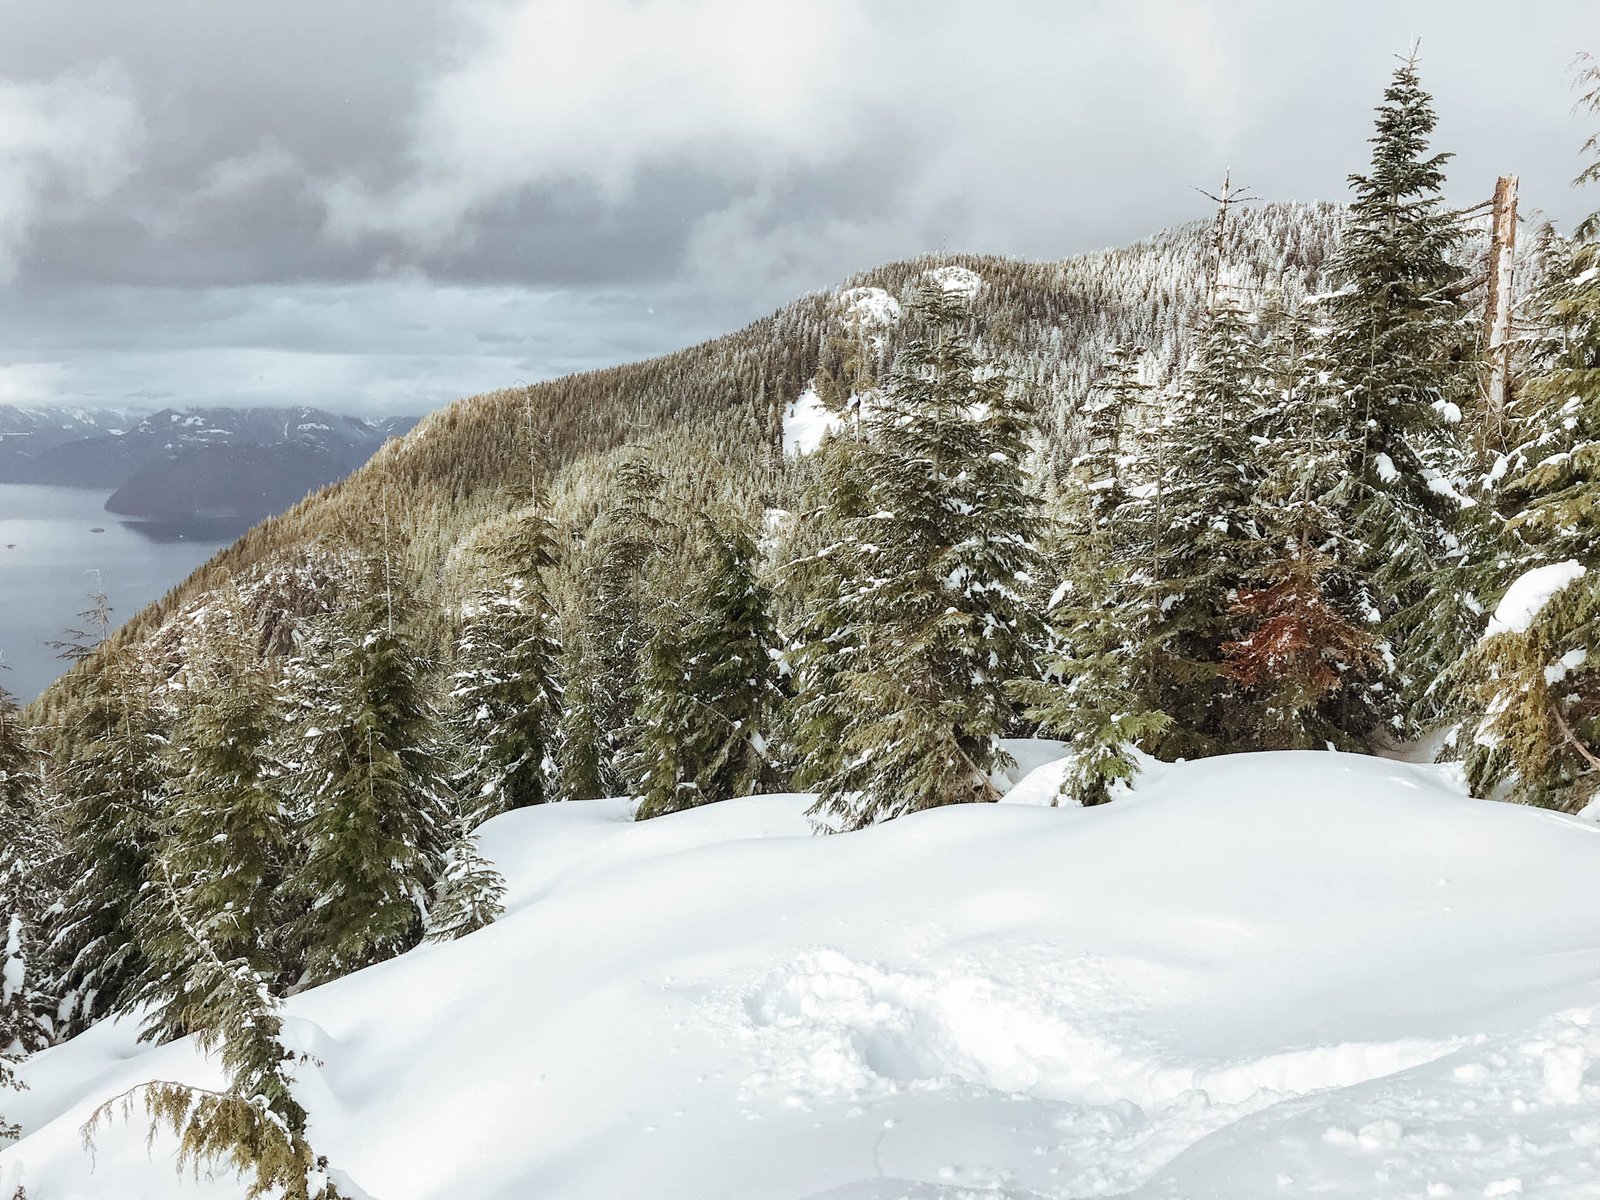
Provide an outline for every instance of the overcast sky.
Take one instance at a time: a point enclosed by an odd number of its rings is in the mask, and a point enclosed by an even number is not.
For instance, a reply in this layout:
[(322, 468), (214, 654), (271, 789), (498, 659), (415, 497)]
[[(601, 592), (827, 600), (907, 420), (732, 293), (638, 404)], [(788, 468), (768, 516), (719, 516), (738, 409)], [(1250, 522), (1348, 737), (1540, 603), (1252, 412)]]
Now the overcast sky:
[(1424, 80), (1436, 96), (1453, 197), (1464, 204), (1487, 196), (1497, 173), (1520, 172), (1524, 199), (1565, 226), (1600, 200), (1567, 187), (1592, 122), (1573, 116), (1569, 66), (1581, 49), (1600, 54), (1600, 2), (1443, 0), (875, 0), (273, 0), (0, 0), (0, 402), (100, 404), (310, 403), (357, 412), (419, 412), (472, 392), (646, 356), (733, 329), (801, 293), (885, 260), (948, 248), (1046, 259), (1122, 242), (1207, 213), (1193, 185), (1214, 185), (1226, 167), (1266, 199), (1342, 198), (1347, 174), (1364, 166), (1372, 112), (1397, 55), (1420, 36)]

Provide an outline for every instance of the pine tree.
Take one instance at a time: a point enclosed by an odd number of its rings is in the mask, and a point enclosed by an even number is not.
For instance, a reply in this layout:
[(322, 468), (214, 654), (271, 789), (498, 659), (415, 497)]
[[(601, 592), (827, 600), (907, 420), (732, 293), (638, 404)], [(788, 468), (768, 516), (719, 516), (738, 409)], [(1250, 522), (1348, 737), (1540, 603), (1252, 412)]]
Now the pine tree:
[(236, 590), (223, 595), (219, 621), (189, 660), (179, 716), (165, 754), (169, 777), (159, 820), (157, 852), (167, 882), (181, 894), (186, 919), (204, 936), (204, 948), (179, 921), (171, 904), (149, 905), (140, 950), (151, 966), (137, 997), (148, 1006), (142, 1038), (164, 1040), (190, 1033), (189, 1013), (211, 1001), (195, 993), (210, 953), (246, 963), (254, 974), (267, 982), (292, 983), (294, 965), (275, 936), (284, 916), (277, 892), (288, 864), (292, 837), (291, 818), (281, 796), (284, 773), (270, 747), (282, 720), (277, 696), (248, 639), (251, 631)]
[(59, 799), (58, 810), (65, 844), (63, 898), (52, 913), (49, 927), (50, 991), (59, 998), (58, 1031), (71, 1035), (125, 1006), (149, 970), (139, 945), (149, 866), (156, 841), (163, 780), (161, 769), (162, 737), (143, 682), (124, 652), (101, 650), (92, 669), (70, 675), (74, 691), (55, 736), (61, 748), (49, 763), (48, 788)]
[(1264, 384), (1262, 358), (1252, 324), (1231, 297), (1219, 292), (1170, 430), (1171, 452), (1164, 478), (1157, 482), (1163, 498), (1165, 551), (1160, 564), (1158, 643), (1163, 680), (1156, 707), (1173, 719), (1163, 749), (1185, 756), (1231, 748), (1247, 740), (1243, 698), (1231, 685), (1224, 666), (1224, 644), (1237, 636), (1239, 625), (1233, 603), (1259, 555), (1261, 532), (1255, 520), (1254, 496), (1259, 480), (1252, 440)]
[[(37, 951), (38, 930), (51, 893), (45, 877), (50, 848), (42, 824), (40, 775), (37, 754), (13, 697), (0, 687), (0, 918), (6, 922), (4, 960), (0, 967), (0, 1088), (21, 1088), (13, 1065), (48, 1042), (49, 1029), (41, 1017), (43, 1002), (33, 961)], [(18, 1137), (17, 1128), (0, 1118), (0, 1137)]]
[(296, 930), (305, 949), (305, 984), (321, 983), (407, 950), (422, 937), (429, 893), (437, 879), (448, 835), (451, 806), (447, 763), (436, 738), (443, 721), (427, 695), (426, 664), (406, 635), (409, 600), (402, 582), (387, 564), (370, 564), (363, 594), (333, 620), (305, 695), (300, 698), (304, 760), (294, 770), (299, 802), (305, 814), (299, 861), (287, 881), (288, 892), (305, 908)]
[(1038, 524), (1023, 467), (1029, 409), (1004, 376), (982, 365), (962, 328), (968, 315), (963, 302), (943, 292), (924, 292), (912, 307), (923, 331), (902, 350), (888, 387), (867, 415), (868, 437), (862, 447), (870, 510), (856, 521), (844, 606), (854, 645), (848, 667), (836, 675), (846, 732), (840, 754), (813, 811), (837, 827), (860, 827), (907, 812), (947, 804), (996, 798), (991, 772), (1006, 760), (998, 743), (1013, 716), (1006, 690), (1036, 636), (1036, 621), (1024, 597), (1037, 561), (1031, 540)]
[(504, 811), (545, 802), (552, 797), (552, 753), (562, 694), (557, 672), (561, 648), (555, 634), (554, 610), (543, 579), (555, 562), (553, 530), (538, 496), (533, 506), (520, 512), (512, 524), (486, 548), (488, 579), (473, 603), (458, 645), (451, 697), (464, 760), (454, 783), (473, 824)]
[(306, 1137), (307, 1113), (294, 1094), (293, 1064), (306, 1060), (284, 1047), (279, 1005), (262, 978), (244, 958), (224, 959), (189, 909), (165, 863), (158, 859), (152, 873), (151, 904), (164, 910), (158, 921), (189, 939), (190, 983), (176, 1018), (204, 1053), (218, 1052), (228, 1080), (227, 1090), (204, 1089), (170, 1081), (154, 1081), (136, 1086), (96, 1107), (81, 1129), (84, 1143), (91, 1146), (97, 1130), (116, 1119), (131, 1117), (136, 1103), (141, 1103), (151, 1118), (151, 1135), (164, 1126), (180, 1139), (175, 1164), (178, 1172), (225, 1163), (248, 1178), (245, 1198), (281, 1197), (285, 1200), (342, 1200), (324, 1158), (315, 1153)]
[(1344, 731), (1367, 729), (1373, 722), (1372, 670), (1377, 661), (1369, 615), (1376, 615), (1357, 575), (1336, 565), (1352, 560), (1352, 535), (1334, 498), (1351, 456), (1324, 334), (1304, 312), (1273, 303), (1265, 313), (1267, 387), (1253, 421), (1255, 473), (1252, 522), (1262, 533), (1261, 555), (1235, 599), (1234, 614), (1243, 627), (1236, 639), (1224, 644), (1225, 672), (1250, 696), (1258, 724), (1247, 743), (1265, 749), (1315, 748), (1330, 743), (1359, 749), (1361, 742)]
[(455, 836), (446, 850), (433, 903), (428, 914), (428, 939), (434, 941), (453, 940), (491, 924), (504, 913), (505, 881), (496, 868), (482, 855), (468, 818), (457, 819)]
[(854, 716), (838, 679), (860, 658), (862, 629), (855, 621), (850, 580), (865, 550), (859, 542), (870, 501), (863, 430), (856, 424), (848, 437), (827, 438), (812, 458), (816, 473), (805, 494), (802, 514), (792, 522), (781, 571), (780, 597), (789, 597), (794, 608), (793, 625), (784, 638), (783, 667), (791, 676), (793, 697), (780, 710), (782, 741), (794, 749), (794, 785), (817, 790), (841, 770), (846, 760), (843, 745)]
[(1398, 67), (1379, 107), (1370, 173), (1350, 177), (1356, 198), (1330, 273), (1339, 290), (1329, 299), (1333, 352), (1346, 393), (1345, 435), (1351, 448), (1349, 479), (1336, 498), (1356, 539), (1353, 563), (1381, 617), (1386, 660), (1397, 665), (1387, 685), (1393, 701), (1384, 721), (1389, 736), (1402, 736), (1415, 728), (1413, 716), (1402, 704), (1401, 689), (1417, 707), (1440, 671), (1460, 652), (1473, 622), (1460, 577), (1461, 545), (1453, 532), (1462, 504), (1456, 478), (1463, 469), (1456, 433), (1468, 376), (1463, 369), (1462, 273), (1453, 256), (1463, 237), (1459, 216), (1445, 207), (1442, 192), (1447, 154), (1429, 154), (1429, 141), (1437, 121), (1413, 59)]
[(1141, 643), (1150, 636), (1150, 612), (1140, 612), (1139, 548), (1119, 523), (1127, 501), (1122, 446), (1126, 424), (1146, 398), (1134, 351), (1120, 348), (1111, 355), (1106, 380), (1084, 407), (1084, 451), (1072, 462), (1058, 502), (1054, 560), (1063, 576), (1048, 605), (1055, 651), (1042, 680), (1019, 681), (1015, 691), (1030, 707), (1028, 716), (1068, 744), (1071, 754), (1061, 793), (1071, 801), (1087, 806), (1107, 802), (1116, 786), (1130, 783), (1140, 770), (1133, 748), (1162, 734), (1170, 720), (1150, 706), (1143, 665), (1149, 650)]
[(726, 520), (708, 524), (703, 572), (688, 587), (687, 613), (674, 604), (665, 607), (646, 651), (640, 717), (642, 735), (637, 755), (642, 765), (640, 819), (770, 789), (777, 781), (769, 745), (769, 725), (780, 699), (772, 661), (777, 639), (770, 615), (771, 592), (757, 577), (757, 547), (750, 531)]
[[(1600, 215), (1585, 220), (1552, 274), (1542, 299), (1547, 332), (1537, 372), (1524, 389), (1523, 439), (1510, 458), (1515, 466), (1500, 495), (1508, 511), (1506, 552), (1500, 560), (1504, 592), (1518, 581), (1561, 584), (1533, 614), (1494, 623), (1463, 664), (1459, 688), (1472, 716), (1466, 762), (1470, 778), (1479, 792), (1504, 784), (1511, 799), (1572, 811), (1582, 808), (1600, 789), (1600, 583)], [(1600, 113), (1600, 69), (1590, 63), (1580, 75), (1590, 108)], [(1577, 182), (1600, 181), (1599, 135), (1585, 146), (1594, 155)]]
[(630, 791), (624, 765), (628, 749), (635, 740), (641, 658), (649, 630), (644, 611), (644, 591), (650, 567), (661, 547), (665, 522), (656, 505), (663, 479), (641, 450), (625, 454), (615, 471), (615, 500), (591, 530), (590, 559), (582, 577), (583, 600), (579, 628), (568, 649), (566, 672), (569, 688), (561, 732), (563, 794), (574, 800)]
[(696, 770), (697, 742), (702, 738), (706, 719), (697, 711), (698, 699), (685, 669), (683, 639), (673, 620), (682, 616), (682, 607), (676, 603), (663, 606), (663, 619), (646, 645), (642, 661), (638, 740), (634, 748), (631, 773), (638, 779), (639, 804), (635, 819), (643, 820), (696, 807), (711, 800), (701, 789)]

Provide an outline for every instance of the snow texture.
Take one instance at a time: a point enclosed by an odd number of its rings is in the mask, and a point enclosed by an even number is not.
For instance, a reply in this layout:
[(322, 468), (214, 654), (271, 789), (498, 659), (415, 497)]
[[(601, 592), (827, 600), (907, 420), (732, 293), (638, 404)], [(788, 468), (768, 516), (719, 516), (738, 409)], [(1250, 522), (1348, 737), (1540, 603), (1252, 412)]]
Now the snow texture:
[(863, 327), (878, 327), (892, 325), (900, 319), (903, 311), (899, 302), (883, 288), (872, 286), (863, 286), (844, 290), (839, 295), (839, 303), (848, 316)]
[(844, 422), (824, 406), (814, 387), (808, 386), (785, 411), (783, 426), (783, 446), (785, 454), (804, 455), (816, 450), (826, 435), (840, 428)]
[(1585, 568), (1574, 559), (1533, 568), (1519, 576), (1505, 592), (1486, 628), (1485, 636), (1508, 632), (1519, 633), (1526, 632), (1555, 593), (1585, 575)]
[[(552, 805), (498, 816), (481, 836), (510, 885), (504, 918), (456, 942), (429, 946), (287, 1001), (287, 1035), (320, 1062), (298, 1069), (314, 1143), (349, 1180), (377, 1200), (595, 1200), (906, 1200), (1328, 1196), (1364, 1200), (1433, 1196), (1600, 1195), (1600, 909), (1588, 902), (1600, 863), (1600, 828), (1571, 816), (1468, 799), (1438, 767), (1309, 751), (1147, 764), (1133, 795), (1096, 808), (974, 804), (914, 815), (857, 834), (811, 836), (802, 794), (747, 798), (637, 824), (625, 800)], [(142, 1122), (112, 1126), (86, 1155), (77, 1128), (97, 1101), (150, 1077), (217, 1082), (189, 1042), (139, 1047), (127, 1022), (102, 1025), (22, 1066), (31, 1090), (3, 1098), (26, 1136), (0, 1156), (0, 1196), (24, 1183), (30, 1200), (235, 1200), (237, 1181), (178, 1178), (165, 1135), (146, 1152)], [(1059, 746), (1013, 743), (1019, 792), (1053, 789)]]
[(925, 273), (925, 278), (932, 284), (947, 293), (961, 295), (969, 300), (976, 296), (983, 286), (984, 282), (982, 276), (966, 267), (953, 265), (929, 269)]

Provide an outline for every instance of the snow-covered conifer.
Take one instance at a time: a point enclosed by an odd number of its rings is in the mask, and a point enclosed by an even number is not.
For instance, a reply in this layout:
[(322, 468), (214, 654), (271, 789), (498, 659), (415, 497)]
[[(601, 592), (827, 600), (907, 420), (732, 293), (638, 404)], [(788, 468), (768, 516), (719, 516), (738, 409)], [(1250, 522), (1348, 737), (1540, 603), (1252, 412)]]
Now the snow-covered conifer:
[(1146, 665), (1153, 610), (1140, 605), (1145, 591), (1139, 545), (1119, 520), (1127, 514), (1123, 443), (1127, 422), (1139, 409), (1147, 390), (1139, 379), (1137, 357), (1121, 348), (1110, 357), (1106, 379), (1083, 407), (1085, 449), (1072, 463), (1057, 500), (1048, 557), (1062, 577), (1048, 605), (1054, 650), (1043, 679), (1018, 681), (1015, 692), (1030, 705), (1029, 714), (1047, 732), (1068, 742), (1072, 757), (1061, 787), (1064, 797), (1086, 806), (1106, 802), (1114, 785), (1130, 782), (1139, 772), (1133, 747), (1164, 732), (1168, 717), (1149, 706)]
[[(223, 593), (220, 615), (199, 647), (191, 650), (179, 703), (179, 714), (166, 749), (167, 784), (159, 817), (157, 851), (166, 885), (178, 890), (188, 919), (204, 936), (208, 949), (228, 960), (241, 960), (269, 984), (291, 983), (293, 966), (277, 936), (284, 915), (277, 892), (288, 864), (293, 830), (284, 795), (283, 771), (272, 755), (282, 717), (274, 687), (253, 651), (254, 624), (247, 621), (236, 591)], [(139, 942), (150, 967), (137, 995), (148, 1006), (143, 1037), (165, 1040), (192, 1032), (195, 1008), (212, 1002), (198, 991), (207, 964), (200, 946), (169, 904), (147, 905)]]
[(1430, 154), (1429, 141), (1437, 120), (1413, 59), (1397, 68), (1378, 111), (1370, 171), (1350, 178), (1355, 193), (1349, 220), (1329, 272), (1338, 290), (1329, 298), (1333, 352), (1345, 392), (1345, 433), (1351, 448), (1349, 477), (1336, 499), (1350, 514), (1355, 569), (1368, 581), (1394, 671), (1387, 687), (1394, 700), (1385, 722), (1390, 737), (1412, 729), (1411, 716), (1401, 704), (1402, 689), (1415, 705), (1442, 669), (1463, 649), (1471, 617), (1460, 576), (1461, 545), (1453, 530), (1463, 503), (1459, 486), (1464, 469), (1457, 433), (1470, 376), (1463, 368), (1462, 269), (1454, 257), (1463, 235), (1460, 219), (1445, 204), (1442, 192), (1447, 154)]
[(427, 664), (407, 634), (408, 596), (397, 574), (371, 563), (362, 595), (330, 621), (309, 677), (298, 700), (301, 737), (293, 778), (304, 819), (298, 861), (285, 886), (303, 911), (296, 928), (305, 953), (305, 983), (320, 983), (409, 949), (422, 936), (428, 895), (435, 882), (449, 834), (451, 803), (447, 762), (437, 739), (443, 722), (428, 693)]
[[(1521, 443), (1512, 454), (1513, 471), (1499, 495), (1509, 514), (1500, 606), (1462, 670), (1462, 689), (1471, 710), (1466, 761), (1471, 779), (1481, 791), (1502, 783), (1516, 800), (1570, 810), (1581, 808), (1600, 788), (1600, 497), (1600, 215), (1585, 220), (1551, 276), (1542, 300), (1546, 331), (1537, 372), (1524, 388)], [(1600, 112), (1600, 69), (1591, 64), (1581, 77), (1591, 88), (1588, 103)], [(1596, 155), (1578, 181), (1600, 180), (1600, 142), (1589, 142)]]
[(52, 977), (48, 989), (60, 999), (58, 1029), (73, 1034), (128, 1003), (132, 990), (149, 969), (140, 948), (141, 911), (158, 829), (158, 816), (164, 783), (161, 765), (164, 741), (144, 682), (124, 652), (101, 650), (90, 669), (80, 669), (70, 677), (72, 687), (55, 740), (61, 748), (47, 763), (49, 790), (59, 798), (58, 813), (65, 843), (62, 901), (51, 915), (48, 952)]
[(557, 675), (561, 648), (555, 634), (555, 616), (544, 578), (555, 562), (553, 530), (539, 497), (485, 547), (485, 582), (470, 605), (458, 645), (451, 689), (455, 728), (461, 743), (456, 789), (473, 823), (508, 810), (544, 802), (553, 796), (552, 752), (561, 706), (561, 686)]
[(921, 331), (901, 352), (888, 386), (867, 414), (868, 438), (859, 445), (868, 497), (865, 514), (850, 521), (851, 550), (840, 614), (849, 626), (850, 660), (835, 678), (844, 733), (836, 768), (826, 780), (814, 811), (837, 827), (860, 827), (910, 811), (996, 796), (989, 774), (1004, 758), (998, 743), (1012, 716), (1006, 685), (1019, 674), (1038, 622), (1024, 596), (1038, 556), (1031, 541), (1038, 521), (1023, 469), (1029, 408), (1005, 376), (981, 364), (963, 327), (969, 315), (962, 300), (943, 291), (924, 292), (912, 307)]
[(640, 715), (641, 819), (767, 789), (777, 782), (769, 748), (770, 724), (780, 699), (772, 662), (776, 642), (769, 589), (758, 577), (756, 543), (750, 532), (731, 520), (708, 521), (702, 573), (686, 587), (686, 603), (664, 608), (646, 651)]
[(624, 758), (634, 737), (641, 657), (649, 634), (644, 597), (649, 568), (660, 549), (665, 521), (656, 503), (664, 479), (641, 449), (625, 453), (614, 472), (614, 502), (596, 521), (590, 533), (587, 564), (581, 574), (582, 599), (577, 627), (565, 638), (565, 676), (568, 687), (561, 728), (561, 775), (563, 796), (572, 800), (627, 792)]
[(1225, 673), (1223, 645), (1239, 631), (1233, 600), (1260, 552), (1260, 530), (1255, 521), (1254, 494), (1260, 481), (1251, 439), (1265, 384), (1262, 358), (1253, 323), (1231, 296), (1220, 292), (1213, 303), (1195, 363), (1184, 382), (1184, 393), (1168, 433), (1171, 448), (1164, 477), (1156, 482), (1162, 493), (1164, 552), (1160, 563), (1158, 632), (1160, 689), (1157, 707), (1173, 719), (1165, 749), (1190, 755), (1228, 748), (1241, 737), (1240, 701)]
[[(41, 1048), (49, 1040), (35, 960), (40, 924), (51, 893), (46, 881), (47, 860), (51, 856), (48, 835), (42, 823), (39, 758), (13, 697), (0, 687), (0, 921), (4, 921), (5, 946), (0, 965), (0, 1088), (19, 1086), (12, 1066), (22, 1055)], [(0, 1118), (0, 1136), (17, 1136), (15, 1129)]]
[(1252, 522), (1262, 535), (1260, 554), (1233, 604), (1242, 632), (1224, 646), (1227, 674), (1248, 696), (1254, 726), (1238, 746), (1271, 749), (1322, 747), (1330, 742), (1356, 749), (1373, 722), (1376, 653), (1371, 615), (1376, 613), (1363, 578), (1348, 566), (1353, 556), (1346, 511), (1335, 500), (1351, 454), (1325, 331), (1307, 312), (1274, 302), (1262, 313), (1267, 380), (1253, 424), (1252, 450), (1256, 477)]
[(203, 1053), (217, 1053), (228, 1083), (225, 1089), (206, 1089), (164, 1079), (140, 1084), (100, 1104), (82, 1127), (83, 1140), (90, 1146), (97, 1131), (117, 1118), (129, 1118), (140, 1105), (150, 1117), (152, 1137), (163, 1126), (178, 1138), (175, 1169), (200, 1171), (222, 1162), (246, 1177), (246, 1200), (277, 1196), (285, 1200), (341, 1200), (340, 1192), (328, 1176), (326, 1160), (317, 1155), (307, 1139), (307, 1112), (294, 1095), (294, 1065), (305, 1060), (285, 1046), (279, 1004), (247, 958), (225, 958), (212, 943), (163, 863), (158, 861), (152, 872), (149, 903), (164, 910), (158, 921), (190, 940), (191, 994), (185, 1001), (184, 1024)]

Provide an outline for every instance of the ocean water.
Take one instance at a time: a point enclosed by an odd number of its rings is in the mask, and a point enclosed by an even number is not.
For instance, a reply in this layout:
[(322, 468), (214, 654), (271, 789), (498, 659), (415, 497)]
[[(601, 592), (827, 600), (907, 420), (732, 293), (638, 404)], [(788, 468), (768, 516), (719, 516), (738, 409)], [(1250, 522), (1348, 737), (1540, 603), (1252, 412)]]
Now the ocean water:
[(163, 595), (242, 531), (207, 525), (185, 526), (119, 520), (102, 509), (110, 492), (47, 486), (0, 485), (0, 665), (0, 684), (24, 702), (35, 698), (65, 666), (47, 642), (61, 639), (69, 628), (83, 627), (79, 617), (93, 591), (103, 590), (111, 600), (114, 623), (126, 620), (146, 604)]

